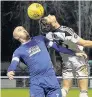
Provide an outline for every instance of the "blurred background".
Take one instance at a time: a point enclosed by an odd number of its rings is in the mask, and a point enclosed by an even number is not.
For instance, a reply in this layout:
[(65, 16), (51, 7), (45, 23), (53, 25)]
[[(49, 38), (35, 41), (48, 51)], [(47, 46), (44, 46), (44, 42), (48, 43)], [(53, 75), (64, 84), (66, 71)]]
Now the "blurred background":
[[(13, 39), (12, 34), (13, 31), (15, 27), (21, 25), (25, 27), (32, 37), (33, 36), (41, 34), (39, 27), (39, 25), (38, 20), (32, 20), (28, 17), (27, 13), (27, 9), (30, 4), (34, 2), (37, 2), (43, 5), (45, 10), (45, 15), (51, 14), (56, 16), (57, 19), (60, 24), (63, 25), (73, 28), (78, 35), (85, 39), (89, 39), (92, 40), (92, 1), (1, 1), (1, 68), (2, 84), (2, 88), (6, 88), (23, 87), (27, 87), (29, 86), (28, 79), (22, 79), (24, 78), (14, 80), (13, 84), (10, 83), (8, 79), (3, 78), (3, 76), (6, 76), (7, 70), (8, 67), (11, 61), (12, 55), (14, 50), (20, 45), (17, 41)], [(57, 77), (58, 76), (62, 76), (61, 72), (62, 70), (62, 60), (59, 56), (54, 50), (50, 49), (50, 53), (52, 60), (53, 61)], [(28, 76), (28, 72), (27, 68), (21, 60), (21, 61), (18, 67), (17, 66), (16, 76)], [(89, 75), (92, 76), (92, 48), (85, 48), (85, 50), (88, 55), (90, 67), (89, 68)], [(92, 88), (92, 80), (90, 77), (89, 87)], [(77, 80), (74, 80), (73, 85), (75, 87), (77, 86), (76, 81)], [(8, 83), (8, 85), (7, 85), (4, 83)], [(60, 78), (59, 80), (61, 80)], [(2, 97), (4, 97), (3, 95)], [(24, 97), (23, 95), (22, 97)]]

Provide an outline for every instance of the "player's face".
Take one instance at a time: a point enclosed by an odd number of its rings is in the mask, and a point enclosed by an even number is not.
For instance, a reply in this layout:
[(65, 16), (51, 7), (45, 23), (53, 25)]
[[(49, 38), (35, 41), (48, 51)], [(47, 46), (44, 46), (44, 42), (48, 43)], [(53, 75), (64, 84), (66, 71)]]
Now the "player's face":
[(18, 40), (20, 39), (20, 38), (25, 40), (29, 38), (29, 36), (30, 38), (29, 33), (25, 30), (26, 29), (21, 26), (17, 26), (19, 27), (16, 27), (13, 33), (14, 38)]
[(51, 25), (55, 24), (56, 20), (55, 16), (53, 15), (49, 15), (41, 19), (40, 23), (40, 27), (43, 33), (45, 33), (55, 30), (55, 28)]

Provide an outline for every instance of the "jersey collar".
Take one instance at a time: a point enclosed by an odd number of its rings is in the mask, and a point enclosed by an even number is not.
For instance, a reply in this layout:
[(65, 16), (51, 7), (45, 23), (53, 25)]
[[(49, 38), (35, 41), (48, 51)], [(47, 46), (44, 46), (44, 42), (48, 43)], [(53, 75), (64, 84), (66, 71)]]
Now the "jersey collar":
[(32, 40), (30, 38), (27, 42), (23, 43), (22, 44), (22, 45), (26, 44)]

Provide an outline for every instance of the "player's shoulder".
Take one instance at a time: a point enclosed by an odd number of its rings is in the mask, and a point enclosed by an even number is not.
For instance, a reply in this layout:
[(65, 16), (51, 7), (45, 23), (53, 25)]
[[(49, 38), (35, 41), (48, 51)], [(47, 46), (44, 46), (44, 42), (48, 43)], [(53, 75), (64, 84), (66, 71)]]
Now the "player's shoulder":
[(20, 51), (21, 46), (20, 46), (14, 50), (14, 53), (19, 53)]
[(43, 40), (44, 36), (43, 38), (43, 35), (36, 35), (38, 36), (34, 36), (33, 39), (39, 40)]
[(61, 30), (64, 34), (65, 32), (65, 36), (70, 36), (74, 34), (75, 33), (73, 29), (70, 27), (63, 25), (58, 28)]

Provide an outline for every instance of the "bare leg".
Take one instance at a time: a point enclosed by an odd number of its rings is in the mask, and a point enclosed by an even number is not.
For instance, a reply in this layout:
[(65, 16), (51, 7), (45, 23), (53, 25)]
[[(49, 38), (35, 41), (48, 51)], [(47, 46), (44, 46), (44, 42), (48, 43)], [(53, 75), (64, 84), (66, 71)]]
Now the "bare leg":
[(62, 97), (66, 97), (70, 88), (72, 87), (72, 79), (64, 79), (63, 82), (63, 86), (61, 90), (62, 94)]
[(88, 97), (88, 92), (87, 94), (88, 90), (88, 79), (79, 79), (78, 81), (78, 85), (80, 89), (80, 93), (79, 97)]

